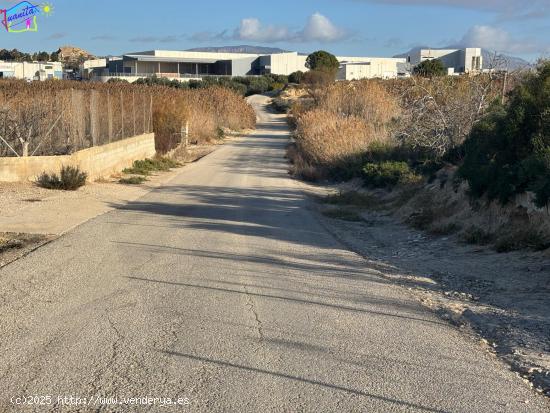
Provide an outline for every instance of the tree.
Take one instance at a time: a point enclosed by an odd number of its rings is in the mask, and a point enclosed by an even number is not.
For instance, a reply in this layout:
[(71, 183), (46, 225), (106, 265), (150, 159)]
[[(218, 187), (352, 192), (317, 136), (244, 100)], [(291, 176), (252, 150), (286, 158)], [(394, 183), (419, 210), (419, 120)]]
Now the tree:
[(443, 76), (447, 74), (447, 70), (440, 59), (430, 59), (430, 60), (426, 60), (415, 66), (413, 70), (413, 74), (423, 77), (427, 77), (430, 78), (439, 76)]
[(479, 197), (486, 193), (489, 199), (498, 199), (503, 203), (510, 201), (517, 194), (530, 190), (536, 194), (535, 204), (540, 207), (548, 207), (550, 203), (550, 61), (540, 63), (536, 72), (526, 75), (524, 79), (510, 94), (508, 103), (504, 106), (496, 103), (496, 108), (486, 117), (474, 127), (470, 136), (464, 145), (465, 153), (464, 163), (458, 172), (468, 181), (471, 193)]
[(50, 60), (50, 56), (49, 53), (43, 51), (36, 53), (36, 54), (33, 58), (38, 61), (45, 62)]
[(306, 60), (306, 67), (311, 70), (320, 71), (336, 75), (339, 67), (339, 62), (335, 56), (325, 51), (317, 51), (309, 55)]

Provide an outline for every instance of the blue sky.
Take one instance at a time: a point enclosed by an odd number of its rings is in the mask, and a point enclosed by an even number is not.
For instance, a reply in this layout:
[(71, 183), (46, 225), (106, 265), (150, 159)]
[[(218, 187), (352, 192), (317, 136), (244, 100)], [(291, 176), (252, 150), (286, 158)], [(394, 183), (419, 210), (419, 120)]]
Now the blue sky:
[[(418, 45), (435, 47), (454, 46), (480, 46), (533, 60), (550, 54), (550, 0), (353, 0), (205, 1), (178, 1), (174, 0), (136, 1), (95, 0), (90, 2), (63, 0), (50, 0), (55, 12), (49, 17), (38, 16), (38, 32), (17, 34), (0, 31), (0, 48), (17, 48), (24, 51), (55, 50), (61, 45), (70, 44), (86, 49), (97, 55), (120, 54), (127, 52), (156, 49), (184, 49), (194, 47), (246, 44), (263, 45), (308, 52), (322, 48), (341, 55), (391, 56)], [(9, 8), (19, 1), (0, 0), (0, 8)]]

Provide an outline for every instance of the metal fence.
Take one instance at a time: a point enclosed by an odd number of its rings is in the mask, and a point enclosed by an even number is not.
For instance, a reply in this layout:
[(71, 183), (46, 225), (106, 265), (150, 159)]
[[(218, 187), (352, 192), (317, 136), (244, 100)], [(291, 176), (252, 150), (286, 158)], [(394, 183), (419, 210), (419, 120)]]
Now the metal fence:
[(153, 128), (152, 110), (153, 98), (151, 94), (144, 91), (131, 88), (113, 89), (104, 88), (99, 90), (91, 89), (36, 90), (23, 90), (19, 93), (0, 93), (0, 156), (60, 155), (146, 133), (152, 132)]

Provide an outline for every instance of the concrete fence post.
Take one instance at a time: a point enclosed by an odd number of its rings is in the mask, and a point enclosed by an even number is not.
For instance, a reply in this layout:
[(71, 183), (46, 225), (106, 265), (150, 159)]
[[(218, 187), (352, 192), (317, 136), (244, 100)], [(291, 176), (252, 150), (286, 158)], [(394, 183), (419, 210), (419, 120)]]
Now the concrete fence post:
[(133, 90), (132, 95), (132, 100), (133, 106), (132, 104), (133, 114), (133, 136), (136, 136), (136, 116), (135, 97), (135, 93)]
[(121, 122), (121, 139), (124, 139), (125, 136), (124, 131), (124, 110), (123, 97), (123, 93), (121, 89), (120, 94), (120, 104)]
[(97, 116), (96, 105), (96, 91), (91, 89), (90, 94), (90, 132), (92, 139), (92, 146), (97, 146), (97, 141), (96, 120)]
[(143, 92), (141, 95), (142, 97), (142, 107), (143, 111), (142, 118), (142, 126), (143, 124), (142, 132), (143, 134), (147, 133), (146, 127), (147, 121), (147, 107), (146, 96)]
[(183, 133), (184, 141), (185, 148), (186, 147), (188, 146), (189, 130), (189, 122), (190, 121), (186, 120), (184, 129)]
[(111, 143), (113, 138), (113, 120), (111, 102), (110, 96), (110, 92), (108, 89), (107, 94), (107, 101), (108, 121), (108, 135), (109, 143)]
[(151, 133), (153, 125), (152, 126), (153, 110), (153, 101), (152, 94), (150, 94), (149, 114), (148, 132)]

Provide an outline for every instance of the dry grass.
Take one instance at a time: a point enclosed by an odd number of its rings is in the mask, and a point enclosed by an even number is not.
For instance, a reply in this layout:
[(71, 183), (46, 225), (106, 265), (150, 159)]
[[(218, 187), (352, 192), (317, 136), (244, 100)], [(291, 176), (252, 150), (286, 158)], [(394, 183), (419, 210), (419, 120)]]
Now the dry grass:
[(313, 175), (326, 176), (335, 165), (363, 154), (368, 154), (368, 148), (375, 142), (389, 150), (397, 147), (410, 155), (412, 163), (421, 163), (425, 159), (437, 160), (462, 143), (475, 123), (483, 116), (487, 108), (501, 92), (502, 86), (498, 79), (485, 74), (482, 76), (445, 77), (434, 79), (413, 78), (383, 81), (375, 80), (340, 82), (323, 87), (309, 89), (310, 99), (300, 99), (301, 104), (294, 104), (291, 113), (292, 124), (296, 126), (296, 148), (299, 155), (295, 161), (294, 171), (301, 175)]
[(243, 97), (228, 89), (220, 87), (192, 90), (181, 90), (156, 87), (158, 94), (154, 108), (153, 115), (157, 146), (157, 151), (164, 154), (177, 146), (181, 140), (181, 128), (189, 121), (189, 139), (191, 143), (201, 144), (208, 143), (216, 139), (220, 130), (226, 129), (235, 130), (241, 130), (255, 127), (255, 114), (251, 106), (247, 104)]
[(297, 126), (296, 143), (305, 160), (314, 165), (331, 165), (351, 157), (359, 156), (367, 149), (369, 144), (375, 140), (374, 128), (357, 116), (340, 116), (324, 109), (315, 109), (306, 113), (299, 118)]
[(317, 90), (314, 97), (318, 107), (342, 117), (357, 117), (373, 127), (377, 134), (384, 136), (391, 121), (399, 115), (399, 109), (398, 100), (393, 97), (382, 83), (378, 81), (362, 81), (360, 82), (342, 82), (336, 83), (324, 89)]
[(296, 151), (288, 156), (293, 160), (295, 174), (312, 176), (317, 175), (322, 176), (333, 168), (356, 162), (374, 142), (384, 142), (388, 140), (391, 121), (398, 113), (397, 101), (378, 82), (355, 82), (351, 83), (338, 83), (315, 91), (313, 109), (298, 107), (293, 110), (296, 117)]

